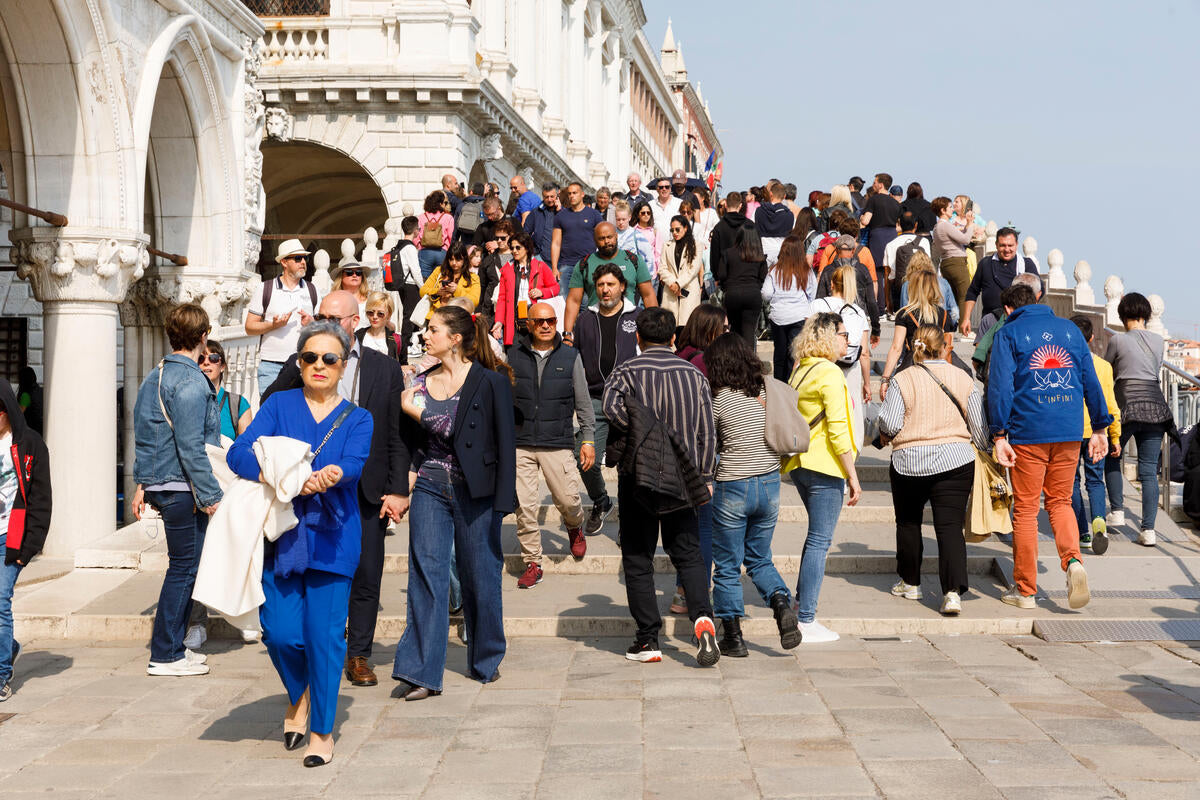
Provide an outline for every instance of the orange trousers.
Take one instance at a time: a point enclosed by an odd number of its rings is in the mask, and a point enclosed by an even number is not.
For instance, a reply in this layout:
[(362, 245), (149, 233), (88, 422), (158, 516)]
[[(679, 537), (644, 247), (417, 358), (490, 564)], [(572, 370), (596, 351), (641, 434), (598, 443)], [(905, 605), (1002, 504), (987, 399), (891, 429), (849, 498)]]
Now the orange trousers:
[(1014, 495), (1013, 528), (1014, 580), (1022, 595), (1031, 595), (1037, 592), (1038, 547), (1038, 517), (1040, 502), (1043, 493), (1062, 568), (1065, 572), (1070, 559), (1080, 559), (1078, 527), (1072, 505), (1074, 478), (1080, 455), (1079, 444), (1074, 442), (1035, 444), (1013, 444), (1017, 464), (1010, 470)]

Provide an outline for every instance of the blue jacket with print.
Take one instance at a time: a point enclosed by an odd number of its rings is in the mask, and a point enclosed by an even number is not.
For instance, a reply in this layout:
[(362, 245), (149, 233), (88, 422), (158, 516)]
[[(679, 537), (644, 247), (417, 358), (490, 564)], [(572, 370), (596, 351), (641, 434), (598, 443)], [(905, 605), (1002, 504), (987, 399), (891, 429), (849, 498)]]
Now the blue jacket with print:
[(1011, 444), (1029, 444), (1077, 441), (1084, 404), (1099, 430), (1105, 428), (1112, 422), (1086, 341), (1076, 326), (1067, 320), (1056, 317), (1047, 305), (1029, 305), (1014, 310), (993, 340), (987, 394), (990, 430), (993, 435), (1005, 431)]

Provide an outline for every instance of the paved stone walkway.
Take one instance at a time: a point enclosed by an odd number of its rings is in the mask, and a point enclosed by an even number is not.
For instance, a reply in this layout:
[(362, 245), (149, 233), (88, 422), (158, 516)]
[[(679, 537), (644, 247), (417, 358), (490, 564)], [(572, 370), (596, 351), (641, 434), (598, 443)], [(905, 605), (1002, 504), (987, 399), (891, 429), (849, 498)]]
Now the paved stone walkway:
[[(681, 641), (664, 642), (664, 663), (644, 665), (625, 662), (618, 639), (513, 638), (500, 681), (484, 688), (462, 676), (465, 649), (453, 644), (444, 696), (415, 704), (394, 700), (390, 681), (373, 688), (342, 688), (335, 761), (326, 768), (306, 769), (280, 743), (284, 697), (262, 646), (219, 642), (208, 648), (213, 672), (201, 678), (152, 678), (145, 676), (146, 648), (59, 640), (31, 641), (18, 664), (17, 694), (0, 708), (0, 793), (2, 797), (232, 799), (385, 796), (393, 798), (659, 798), (850, 797), (929, 798), (1197, 798), (1200, 789), (1200, 648), (1171, 644), (1050, 645), (1032, 637), (934, 636), (854, 639), (782, 653), (773, 639), (754, 641), (749, 659), (723, 659), (715, 670), (700, 670)], [(384, 678), (393, 641), (376, 649)]]

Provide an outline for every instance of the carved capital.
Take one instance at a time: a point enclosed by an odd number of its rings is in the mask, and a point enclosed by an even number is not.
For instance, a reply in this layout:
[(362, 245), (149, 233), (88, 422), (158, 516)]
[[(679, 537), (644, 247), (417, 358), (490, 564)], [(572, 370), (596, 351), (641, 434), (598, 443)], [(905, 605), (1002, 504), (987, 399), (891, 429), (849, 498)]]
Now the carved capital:
[(10, 257), (17, 266), (18, 277), (30, 281), (35, 298), (40, 302), (76, 301), (121, 302), (131, 283), (142, 277), (150, 259), (146, 250), (149, 239), (147, 235), (130, 231), (98, 228), (67, 228), (35, 227), (10, 231), (9, 237), (13, 244)]
[(233, 324), (241, 321), (242, 313), (258, 284), (251, 280), (251, 274), (232, 275), (198, 275), (164, 270), (157, 279), (158, 293), (165, 304), (172, 306), (183, 303), (198, 303), (208, 313), (211, 323), (215, 327)]

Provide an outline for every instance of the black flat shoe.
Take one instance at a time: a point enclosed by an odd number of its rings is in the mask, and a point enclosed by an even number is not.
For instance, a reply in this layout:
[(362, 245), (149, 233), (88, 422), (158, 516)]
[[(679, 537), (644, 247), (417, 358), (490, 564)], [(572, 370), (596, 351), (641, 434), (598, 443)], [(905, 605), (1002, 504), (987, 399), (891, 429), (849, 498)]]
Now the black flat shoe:
[(405, 701), (416, 701), (426, 699), (430, 697), (441, 695), (441, 691), (434, 690), (419, 686), (414, 686), (401, 695)]
[(313, 754), (305, 756), (302, 763), (304, 767), (309, 768), (324, 766), (332, 761), (332, 755), (327, 759), (320, 755)]
[(285, 732), (283, 736), (283, 740), (286, 750), (292, 751), (298, 748), (303, 742), (305, 734), (301, 732)]

